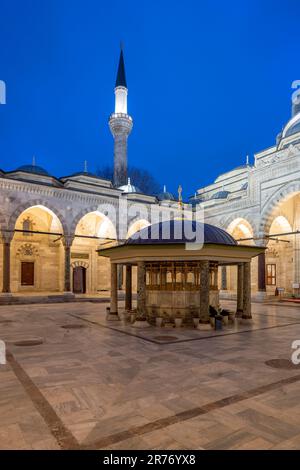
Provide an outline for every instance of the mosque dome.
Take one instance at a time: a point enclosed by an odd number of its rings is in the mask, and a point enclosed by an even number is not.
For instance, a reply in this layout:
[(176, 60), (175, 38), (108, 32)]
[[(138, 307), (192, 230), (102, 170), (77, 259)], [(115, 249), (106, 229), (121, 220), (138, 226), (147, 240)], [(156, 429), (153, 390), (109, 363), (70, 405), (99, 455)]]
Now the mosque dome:
[(164, 184), (163, 192), (159, 193), (157, 196), (158, 200), (163, 201), (165, 200), (174, 201), (175, 199), (174, 195), (166, 190), (166, 186)]
[(284, 135), (284, 137), (288, 137), (299, 132), (300, 132), (300, 113), (299, 115), (299, 119), (290, 127), (289, 127)]
[[(124, 243), (128, 245), (145, 244), (171, 244), (192, 243), (194, 240), (184, 234), (192, 232), (194, 233), (203, 234), (203, 243), (206, 244), (237, 245), (236, 240), (228, 233), (224, 230), (215, 226), (209, 224), (183, 219), (162, 222), (148, 226), (135, 233)], [(186, 228), (184, 224), (188, 224)]]
[(37, 165), (32, 165), (28, 164), (30, 165), (23, 165), (19, 167), (18, 167), (16, 171), (23, 171), (23, 172), (35, 174), (45, 176), (50, 176), (48, 172), (43, 168)]
[(130, 178), (128, 178), (128, 182), (127, 185), (123, 185), (118, 188), (120, 190), (124, 193), (141, 193), (141, 191), (135, 186), (131, 184)]
[(212, 195), (211, 199), (226, 199), (230, 193), (229, 191), (223, 190), (218, 192), (213, 195)]

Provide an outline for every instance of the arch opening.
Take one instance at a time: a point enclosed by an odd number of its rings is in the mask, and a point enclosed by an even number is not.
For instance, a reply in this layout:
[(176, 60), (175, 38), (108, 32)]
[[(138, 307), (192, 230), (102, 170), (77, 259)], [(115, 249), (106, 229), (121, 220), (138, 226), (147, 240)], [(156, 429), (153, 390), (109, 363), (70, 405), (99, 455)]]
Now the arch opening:
[(110, 270), (109, 259), (99, 256), (96, 250), (102, 245), (106, 247), (116, 242), (117, 238), (116, 228), (110, 219), (104, 214), (96, 210), (82, 216), (75, 227), (75, 237), (71, 249), (72, 289), (75, 294), (96, 294), (102, 291), (108, 291), (110, 284)]
[(64, 265), (64, 250), (62, 242), (64, 232), (62, 222), (52, 209), (40, 204), (36, 204), (26, 208), (18, 214), (13, 229), (15, 230), (11, 244), (11, 291), (32, 295), (32, 292), (45, 293), (63, 291)]
[(130, 238), (133, 234), (137, 232), (150, 225), (150, 223), (145, 219), (140, 219), (135, 221), (129, 226), (128, 231), (126, 237), (126, 239)]

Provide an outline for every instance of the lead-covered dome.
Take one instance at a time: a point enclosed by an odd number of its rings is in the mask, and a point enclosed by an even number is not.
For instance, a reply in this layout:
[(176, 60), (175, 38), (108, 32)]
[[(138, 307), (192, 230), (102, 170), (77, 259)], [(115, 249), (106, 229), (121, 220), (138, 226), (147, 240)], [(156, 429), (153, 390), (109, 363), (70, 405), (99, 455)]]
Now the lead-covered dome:
[[(162, 222), (148, 226), (133, 234), (125, 243), (126, 245), (145, 244), (175, 244), (199, 242), (198, 234), (202, 237), (201, 241), (205, 244), (219, 244), (232, 246), (237, 244), (236, 240), (231, 235), (221, 228), (205, 223), (193, 221), (186, 219), (181, 219)], [(194, 239), (189, 236), (192, 232), (194, 235)]]
[(117, 188), (122, 191), (124, 193), (141, 193), (140, 189), (137, 187), (131, 184), (131, 181), (129, 177), (128, 180), (127, 185), (124, 185)]
[(286, 125), (283, 130), (280, 136), (280, 139), (283, 139), (291, 136), (299, 132), (300, 132), (300, 112), (299, 112), (293, 116)]
[(220, 191), (212, 195), (211, 199), (226, 199), (230, 193), (229, 191), (223, 190), (221, 191)]
[(50, 176), (48, 172), (43, 168), (37, 165), (32, 165), (28, 164), (30, 165), (23, 165), (19, 167), (18, 167), (16, 171), (23, 171), (23, 172), (35, 174), (45, 176)]

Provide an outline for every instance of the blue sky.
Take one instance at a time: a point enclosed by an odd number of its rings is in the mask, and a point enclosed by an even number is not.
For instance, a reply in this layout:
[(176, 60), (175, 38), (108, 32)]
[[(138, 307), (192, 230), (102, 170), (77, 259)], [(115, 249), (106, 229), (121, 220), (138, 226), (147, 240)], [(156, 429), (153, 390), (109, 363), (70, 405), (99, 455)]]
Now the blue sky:
[(129, 97), (128, 110), (134, 120), (134, 128), (129, 139), (128, 154), (129, 164), (148, 169), (160, 182), (175, 192), (181, 183), (185, 198), (200, 187), (213, 181), (217, 175), (245, 162), (247, 153), (252, 160), (254, 153), (274, 144), (276, 135), (291, 115), (291, 83), (299, 78), (300, 4), (297, 0), (274, 1), (185, 1), (153, 0), (149, 1), (55, 0), (0, 0), (0, 78), (7, 84), (7, 105), (0, 105), (0, 168), (8, 171), (31, 161), (34, 154), (38, 163), (57, 177), (81, 170), (85, 159), (91, 172), (113, 161), (113, 140), (108, 127), (108, 116), (114, 109), (114, 86), (119, 53), (119, 42), (123, 40)]

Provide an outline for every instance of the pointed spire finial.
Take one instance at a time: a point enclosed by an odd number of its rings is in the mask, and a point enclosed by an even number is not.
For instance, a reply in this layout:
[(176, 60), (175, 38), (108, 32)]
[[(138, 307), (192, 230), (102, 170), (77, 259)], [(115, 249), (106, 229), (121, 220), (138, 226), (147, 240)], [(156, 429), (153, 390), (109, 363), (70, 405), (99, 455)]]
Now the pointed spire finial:
[(180, 184), (178, 187), (178, 203), (179, 209), (182, 209), (183, 205), (182, 200), (182, 187)]
[(125, 69), (123, 53), (123, 47), (121, 47), (120, 54), (118, 69), (116, 81), (115, 86), (115, 88), (120, 87), (122, 87), (127, 88), (127, 84), (126, 80)]
[(36, 159), (34, 155), (32, 158), (32, 166), (36, 166)]
[(246, 165), (249, 165), (249, 155), (247, 155), (246, 158)]
[(131, 184), (131, 180), (129, 176), (128, 178), (128, 186), (132, 185)]
[(88, 172), (87, 161), (88, 160), (84, 160), (84, 173), (87, 173)]
[(166, 185), (164, 185), (163, 188), (163, 192), (166, 193)]

